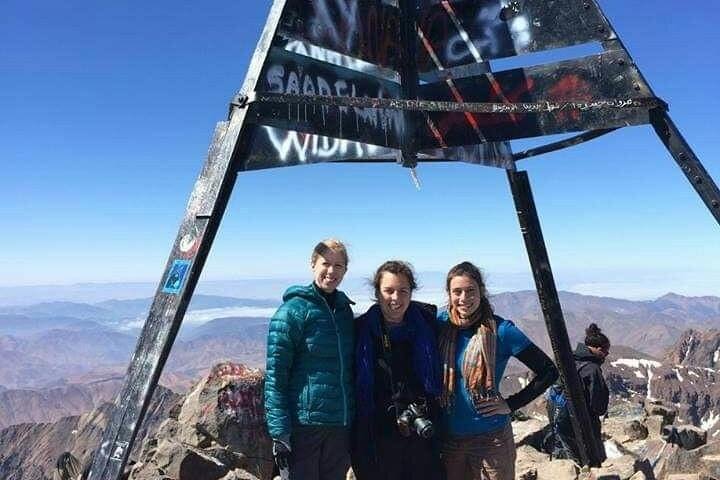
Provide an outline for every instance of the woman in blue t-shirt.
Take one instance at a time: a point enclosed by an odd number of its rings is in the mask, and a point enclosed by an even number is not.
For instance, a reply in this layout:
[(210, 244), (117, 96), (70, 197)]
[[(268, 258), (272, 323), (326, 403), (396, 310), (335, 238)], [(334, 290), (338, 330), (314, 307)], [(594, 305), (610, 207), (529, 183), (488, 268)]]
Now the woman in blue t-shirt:
[[(443, 389), (441, 400), (444, 412), (445, 433), (442, 443), (441, 453), (448, 480), (461, 480), (486, 478), (490, 480), (513, 480), (516, 456), (510, 418), (510, 413), (528, 404), (554, 382), (558, 374), (551, 360), (511, 322), (495, 315), (488, 300), (485, 285), (480, 270), (470, 262), (463, 262), (451, 268), (446, 279), (446, 288), (448, 295), (448, 310), (440, 313), (439, 347), (443, 373)], [(505, 399), (499, 395), (499, 384), (510, 356), (516, 357), (535, 373), (535, 378), (517, 393)]]

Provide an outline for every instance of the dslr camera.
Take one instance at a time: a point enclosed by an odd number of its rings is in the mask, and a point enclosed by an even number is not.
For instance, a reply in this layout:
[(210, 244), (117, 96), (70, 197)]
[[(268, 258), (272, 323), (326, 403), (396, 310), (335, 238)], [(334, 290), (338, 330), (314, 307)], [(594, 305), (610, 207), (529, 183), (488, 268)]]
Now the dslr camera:
[(408, 438), (414, 431), (420, 438), (428, 439), (434, 435), (434, 427), (432, 422), (428, 418), (428, 409), (426, 401), (422, 400), (409, 403), (404, 410), (397, 409), (398, 413), (396, 421), (400, 434)]

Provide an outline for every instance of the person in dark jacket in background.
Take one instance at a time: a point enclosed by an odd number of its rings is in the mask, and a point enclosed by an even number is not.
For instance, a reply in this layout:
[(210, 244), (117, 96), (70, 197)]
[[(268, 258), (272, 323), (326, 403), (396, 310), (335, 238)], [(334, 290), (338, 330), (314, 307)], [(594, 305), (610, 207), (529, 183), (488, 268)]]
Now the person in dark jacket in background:
[[(600, 417), (606, 415), (609, 401), (609, 391), (602, 372), (601, 367), (609, 353), (610, 347), (610, 342), (608, 338), (595, 323), (591, 323), (586, 330), (586, 335), (584, 343), (578, 343), (574, 354), (577, 370), (583, 385), (587, 404), (591, 419), (592, 432), (597, 439), (599, 445), (603, 445), (601, 430), (601, 422)], [(603, 447), (601, 451), (600, 463), (607, 458)]]
[[(586, 335), (584, 343), (578, 343), (574, 355), (576, 366), (582, 385), (586, 402), (590, 416), (591, 430), (600, 448), (600, 458), (592, 460), (593, 464), (599, 465), (607, 458), (602, 440), (600, 416), (606, 415), (609, 401), (609, 391), (602, 372), (601, 367), (610, 350), (610, 342), (608, 338), (595, 323), (591, 323), (586, 330)], [(581, 457), (571, 422), (569, 410), (567, 406), (568, 399), (562, 384), (558, 384), (551, 387), (546, 396), (548, 401), (547, 406), (550, 423), (550, 429), (544, 443), (544, 448), (553, 458), (564, 459), (571, 459), (580, 464)]]
[(417, 287), (412, 268), (408, 263), (394, 260), (383, 263), (376, 271), (373, 282), (376, 303), (357, 320), (356, 345), (356, 379), (357, 415), (355, 423), (352, 454), (353, 470), (358, 480), (438, 480), (441, 472), (438, 453), (433, 441), (437, 409), (437, 398), (440, 393), (439, 359), (435, 331), (436, 306), (412, 301), (412, 293)]
[(353, 364), (354, 324), (351, 302), (344, 293), (337, 289), (347, 270), (348, 258), (345, 246), (337, 240), (329, 239), (316, 244), (311, 257), (311, 266), (314, 281), (310, 285), (290, 287), (284, 294), (283, 303), (270, 320), (268, 337), (265, 390), (265, 408), (268, 430), (273, 442), (273, 453), (281, 474), (293, 480), (344, 480), (350, 464), (349, 449), (350, 426), (354, 415), (354, 388), (352, 376)]

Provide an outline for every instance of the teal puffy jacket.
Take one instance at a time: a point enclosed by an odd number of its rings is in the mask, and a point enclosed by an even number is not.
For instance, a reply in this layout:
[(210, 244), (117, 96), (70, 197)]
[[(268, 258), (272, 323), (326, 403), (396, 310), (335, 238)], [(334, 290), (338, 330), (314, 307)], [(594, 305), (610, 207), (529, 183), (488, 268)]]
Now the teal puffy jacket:
[(292, 425), (349, 426), (354, 414), (354, 382), (352, 377), (354, 348), (354, 319), (351, 307), (352, 303), (343, 292), (336, 291), (335, 308), (332, 313), (327, 303), (313, 285), (290, 287), (283, 296), (284, 302), (270, 320), (267, 348), (265, 391), (265, 405), (266, 419), (270, 436), (275, 439), (289, 440)]

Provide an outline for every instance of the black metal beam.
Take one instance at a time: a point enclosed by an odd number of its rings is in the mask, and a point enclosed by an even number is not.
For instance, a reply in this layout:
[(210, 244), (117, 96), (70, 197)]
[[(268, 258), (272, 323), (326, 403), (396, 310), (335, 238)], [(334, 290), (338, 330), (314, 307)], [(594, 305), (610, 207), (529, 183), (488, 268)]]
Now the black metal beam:
[(665, 110), (656, 109), (651, 111), (651, 123), (657, 134), (688, 180), (717, 222), (720, 224), (720, 191), (715, 183)]
[[(659, 137), (715, 219), (720, 225), (720, 191), (717, 185), (709, 175), (700, 161), (682, 135), (670, 117), (667, 106), (649, 110), (649, 120)], [(630, 54), (607, 17), (600, 8), (597, 0), (585, 0), (591, 3), (600, 13), (604, 22), (611, 33), (610, 39), (602, 43), (606, 50), (621, 50), (632, 63), (632, 67), (636, 71), (639, 78), (638, 85), (641, 89), (646, 89), (654, 96), (653, 90), (641, 72), (635, 65)]]
[(578, 145), (591, 140), (602, 136), (617, 130), (617, 128), (609, 128), (611, 129), (592, 130), (560, 141), (547, 144), (536, 147), (513, 154), (513, 159), (516, 161), (525, 159), (549, 153), (574, 146)]
[(601, 448), (591, 431), (590, 415), (588, 410), (582, 385), (577, 372), (565, 323), (539, 221), (528, 177), (527, 172), (508, 170), (507, 174), (516, 208), (521, 230), (528, 254), (541, 307), (558, 368), (568, 394), (572, 423), (579, 448), (582, 462), (586, 465), (600, 466)]
[[(218, 125), (203, 169), (194, 187), (182, 222), (133, 356), (100, 445), (93, 458), (88, 480), (116, 480), (121, 477), (156, 386), (179, 329), (229, 200), (242, 159), (241, 154), (252, 127), (246, 124), (247, 108), (237, 106), (232, 109), (229, 121)], [(286, 0), (275, 0), (249, 68), (243, 87), (247, 93), (255, 90), (260, 72), (275, 35)]]
[[(400, 66), (399, 71), (401, 82), (401, 95), (403, 99), (414, 100), (418, 99), (419, 83), (419, 76), (417, 66), (417, 45), (418, 41), (416, 20), (417, 16), (417, 0), (399, 0), (400, 20)], [(417, 165), (417, 129), (420, 122), (419, 112), (404, 111), (403, 115), (404, 125), (400, 160), (403, 166), (413, 168)]]

